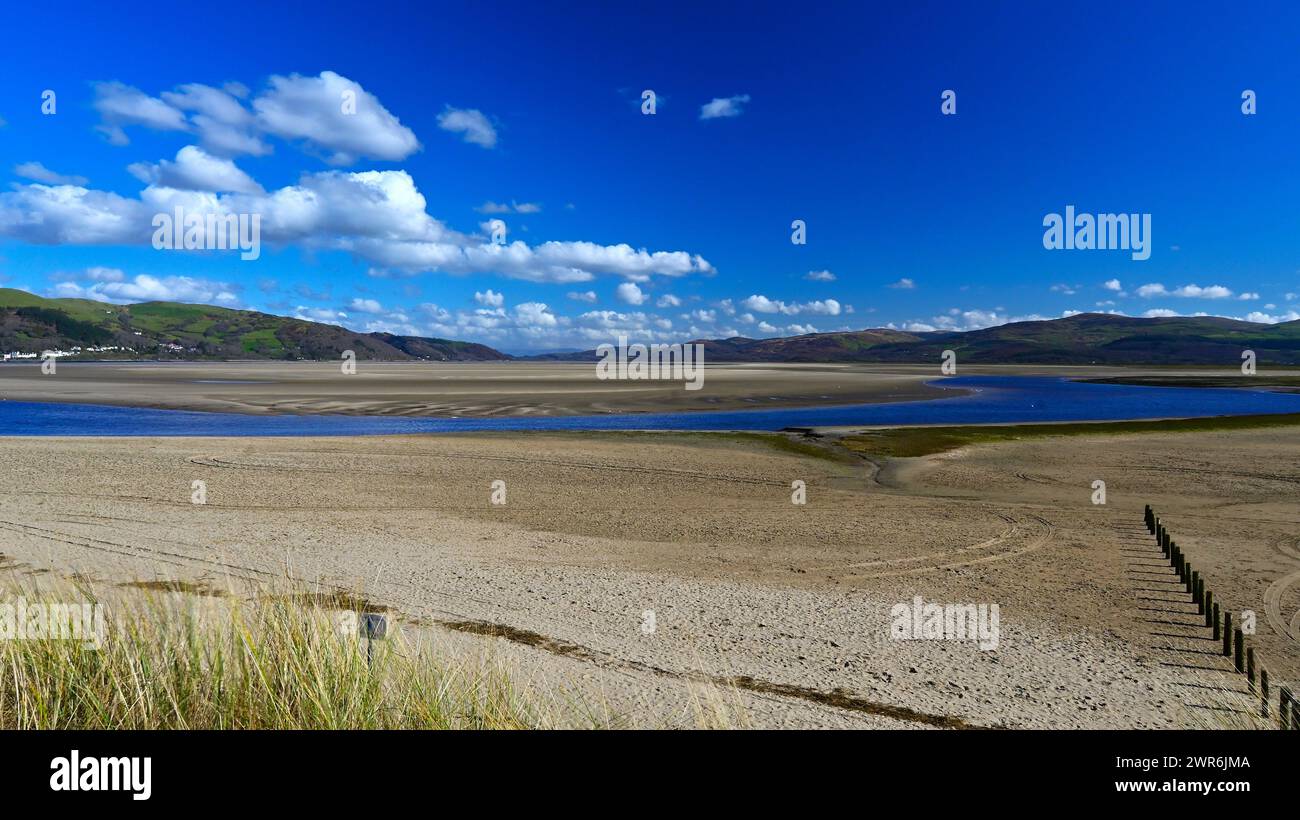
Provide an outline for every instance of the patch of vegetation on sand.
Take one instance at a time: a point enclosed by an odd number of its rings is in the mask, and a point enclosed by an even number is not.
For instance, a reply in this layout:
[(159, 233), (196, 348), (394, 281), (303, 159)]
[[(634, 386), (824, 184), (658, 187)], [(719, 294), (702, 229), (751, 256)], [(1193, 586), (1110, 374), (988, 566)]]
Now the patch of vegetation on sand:
[(783, 433), (717, 432), (699, 432), (681, 434), (700, 441), (712, 441), (762, 446), (793, 455), (847, 464), (851, 460), (844, 457), (843, 453), (834, 448), (821, 443), (815, 438), (805, 438)]
[(143, 580), (127, 582), (118, 585), (122, 587), (162, 592), (168, 592), (215, 597), (224, 597), (228, 593), (224, 590), (213, 587), (206, 583), (166, 579), (164, 580)]
[(837, 442), (850, 451), (868, 457), (902, 458), (917, 457), (949, 451), (963, 446), (1057, 436), (1100, 435), (1248, 430), (1300, 425), (1300, 414), (1271, 414), (1266, 415), (1213, 417), (1207, 418), (1110, 422), (1079, 422), (1043, 424), (896, 428), (871, 430), (842, 437)]
[[(830, 444), (830, 438), (802, 436), (790, 433), (777, 432), (706, 431), (602, 430), (580, 434), (583, 440), (589, 441), (593, 438), (603, 441), (640, 440), (646, 443), (675, 443), (685, 445), (718, 444), (769, 448), (788, 454), (845, 464), (856, 463), (855, 458)], [(553, 437), (577, 435), (572, 433), (536, 430), (530, 431), (486, 432), (478, 431), (461, 434), (474, 437), (493, 436), (513, 439), (523, 436)]]
[[(431, 621), (403, 616), (361, 594), (290, 581), (288, 590), (258, 586), (214, 596), (210, 585), (166, 580), (118, 583), (106, 604), (91, 580), (80, 576), (40, 586), (12, 581), (0, 583), (0, 607), (14, 597), (42, 612), (40, 632), (9, 630), (9, 640), (0, 640), (0, 731), (19, 729), (91, 730), (240, 729), (582, 729), (637, 728), (637, 724), (599, 699), (591, 700), (565, 685), (540, 689), (516, 685), (512, 667), (476, 652), (454, 651), (412, 636), (407, 628), (434, 624), (455, 632), (505, 639), (568, 657), (585, 658), (582, 648), (523, 629), (474, 621)], [(694, 726), (700, 729), (736, 728), (749, 725), (737, 685), (685, 678)], [(366, 645), (357, 631), (357, 616), (390, 612), (385, 638)]]
[[(342, 636), (330, 612), (292, 598), (206, 598), (210, 606), (177, 605), (173, 597), (152, 595), (139, 600), (116, 601), (104, 608), (103, 633), (97, 647), (69, 637), (30, 636), (0, 642), (0, 729), (511, 729), (552, 727), (554, 717), (514, 686), (501, 668), (478, 662), (454, 662), (403, 641), (400, 631), (377, 643), (371, 660), (357, 636)], [(85, 594), (19, 589), (27, 604), (66, 606)]]

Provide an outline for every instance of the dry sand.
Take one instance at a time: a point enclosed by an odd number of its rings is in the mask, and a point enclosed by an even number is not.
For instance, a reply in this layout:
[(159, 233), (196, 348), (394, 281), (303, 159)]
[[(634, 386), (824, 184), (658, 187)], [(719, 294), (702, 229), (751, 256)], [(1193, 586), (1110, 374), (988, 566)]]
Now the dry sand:
[[(1259, 613), (1256, 645), (1277, 684), (1300, 684), (1300, 508), (1300, 432), (1283, 428), (1258, 432), (1029, 439), (891, 463), (881, 472), (865, 460), (814, 457), (775, 446), (763, 437), (713, 434), (514, 434), (328, 439), (0, 439), (0, 550), (13, 573), (81, 573), (104, 585), (144, 579), (271, 583), (284, 576), (356, 589), (395, 609), (405, 630), (453, 651), (490, 652), (510, 665), (520, 682), (609, 710), (636, 726), (694, 725), (717, 702), (737, 725), (840, 727), (1210, 727), (1255, 725), (1244, 679), (1230, 669), (1142, 526), (1142, 504), (1155, 504), (1223, 602)], [(929, 603), (998, 603), (1002, 628), (997, 651), (982, 651), (971, 641), (890, 641), (890, 608), (919, 594)], [(191, 504), (191, 481), (207, 481), (208, 504)], [(1092, 505), (1092, 480), (1107, 481), (1108, 504)], [(791, 481), (806, 481), (807, 505), (791, 504)], [(495, 480), (506, 481), (506, 504), (490, 503)], [(644, 632), (645, 611), (654, 611), (655, 630)]]

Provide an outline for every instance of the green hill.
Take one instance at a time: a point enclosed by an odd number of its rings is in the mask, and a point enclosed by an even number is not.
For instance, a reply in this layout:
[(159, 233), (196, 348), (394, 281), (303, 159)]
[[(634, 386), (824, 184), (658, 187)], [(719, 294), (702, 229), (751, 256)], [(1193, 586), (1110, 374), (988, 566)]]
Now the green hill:
[(1044, 364), (1171, 365), (1238, 365), (1244, 350), (1253, 350), (1260, 364), (1300, 364), (1300, 321), (1270, 325), (1213, 317), (1136, 318), (1101, 314), (1081, 314), (1061, 319), (1016, 323), (961, 333), (924, 334), (917, 342), (876, 346), (867, 352), (873, 361), (936, 361), (945, 349), (955, 350), (959, 360), (967, 363)]
[[(703, 341), (706, 362), (862, 362), (935, 363), (946, 349), (954, 350), (960, 362), (974, 364), (1237, 365), (1243, 350), (1254, 350), (1259, 364), (1300, 365), (1300, 321), (1269, 325), (1215, 317), (1139, 318), (1100, 314), (1081, 314), (1066, 318), (1015, 323), (973, 331), (907, 332), (884, 328), (765, 339), (734, 338)], [(346, 349), (367, 360), (494, 361), (512, 358), (487, 346), (468, 342), (381, 333), (359, 333), (336, 326), (244, 310), (169, 302), (112, 305), (84, 299), (49, 299), (19, 290), (0, 288), (0, 352), (39, 353), (44, 350), (81, 348), (86, 358), (264, 359), (295, 360), (338, 359)], [(539, 360), (594, 361), (594, 351), (531, 357)]]
[[(945, 350), (955, 350), (959, 362), (972, 364), (1143, 365), (1202, 365), (1237, 366), (1243, 350), (1254, 350), (1259, 364), (1300, 365), (1300, 321), (1269, 325), (1215, 317), (1139, 318), (1102, 314), (1081, 314), (1065, 318), (1014, 323), (973, 331), (906, 332), (886, 329), (811, 334), (762, 340), (739, 338), (700, 341), (705, 347), (705, 362), (824, 362), (937, 363)], [(565, 361), (588, 361), (596, 359), (595, 350), (569, 354), (555, 354), (537, 358)]]
[(51, 349), (72, 350), (80, 347), (84, 358), (270, 359), (293, 360), (337, 359), (348, 349), (364, 360), (494, 361), (511, 358), (485, 345), (430, 338), (397, 336), (383, 333), (359, 333), (336, 326), (244, 310), (169, 302), (149, 302), (127, 305), (114, 305), (80, 299), (49, 299), (19, 290), (0, 288), (0, 349), (4, 352), (39, 353)]

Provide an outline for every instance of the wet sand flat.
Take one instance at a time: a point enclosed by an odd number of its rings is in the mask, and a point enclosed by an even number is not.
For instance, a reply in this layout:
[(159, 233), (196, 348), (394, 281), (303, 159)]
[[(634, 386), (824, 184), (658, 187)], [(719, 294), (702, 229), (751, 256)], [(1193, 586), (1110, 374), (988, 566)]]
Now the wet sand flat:
[[(638, 726), (691, 725), (703, 690), (734, 701), (743, 725), (853, 727), (1212, 727), (1256, 725), (1245, 682), (1222, 656), (1142, 526), (1142, 504), (1155, 504), (1225, 604), (1259, 612), (1256, 646), (1277, 685), (1300, 683), (1300, 562), (1296, 487), (1300, 480), (1300, 433), (1293, 427), (1264, 431), (1059, 437), (992, 444), (878, 465), (819, 442), (773, 436), (712, 434), (499, 434), (311, 439), (0, 439), (0, 549), (7, 572), (79, 574), (101, 584), (146, 581), (271, 584), (286, 577), (356, 590), (389, 607), (407, 628), (458, 652), (489, 652), (504, 659), (523, 683), (600, 702)], [(916, 596), (933, 603), (999, 604), (1001, 637), (996, 651), (983, 651), (972, 641), (891, 640), (891, 608)], [(1091, 482), (1107, 481), (1108, 504), (1093, 505)], [(192, 481), (206, 481), (207, 504), (191, 504)], [(807, 486), (806, 505), (791, 503), (795, 480)], [(505, 481), (505, 504), (491, 503), (495, 481)]]
[(683, 382), (598, 380), (594, 364), (508, 363), (467, 364), (358, 362), (355, 374), (345, 376), (339, 363), (304, 362), (294, 363), (247, 362), (243, 363), (60, 363), (54, 376), (44, 376), (36, 365), (0, 366), (0, 396), (8, 400), (98, 404), (228, 412), (306, 414), (323, 413), (416, 416), (551, 416), (736, 409), (886, 402), (942, 397), (946, 391), (924, 385), (939, 372), (868, 369), (845, 365), (708, 365), (700, 390), (684, 390)]
[[(58, 363), (55, 375), (42, 375), (38, 364), (0, 364), (0, 400), (37, 402), (80, 403), (223, 412), (303, 414), (322, 413), (421, 416), (553, 416), (803, 407), (934, 399), (953, 394), (925, 383), (940, 377), (939, 366), (818, 364), (708, 364), (700, 390), (685, 390), (682, 382), (598, 380), (593, 364), (518, 363), (383, 363), (362, 361), (353, 375), (345, 375), (339, 362), (140, 363)], [(1034, 366), (976, 366), (959, 368), (962, 375), (1055, 375), (1086, 378), (1139, 377), (1152, 371), (1138, 369)]]

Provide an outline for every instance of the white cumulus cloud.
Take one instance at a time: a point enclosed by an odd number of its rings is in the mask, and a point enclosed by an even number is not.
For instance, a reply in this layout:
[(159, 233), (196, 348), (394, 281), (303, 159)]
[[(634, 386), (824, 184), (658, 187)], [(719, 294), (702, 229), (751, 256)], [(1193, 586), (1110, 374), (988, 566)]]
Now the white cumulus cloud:
[(427, 213), (425, 198), (405, 171), (326, 172), (304, 175), (297, 184), (263, 193), (197, 191), (150, 185), (136, 199), (77, 186), (17, 185), (13, 191), (0, 192), (0, 236), (39, 244), (142, 245), (150, 242), (152, 216), (182, 207), (188, 212), (217, 215), (260, 214), (262, 242), (297, 243), (309, 248), (347, 251), (378, 269), (408, 275), (431, 271), (459, 274), (492, 273), (528, 281), (573, 283), (590, 281), (599, 275), (614, 275), (630, 281), (647, 281), (653, 276), (677, 277), (715, 272), (713, 266), (701, 257), (682, 251), (650, 251), (625, 244), (605, 245), (582, 241), (549, 241), (532, 247), (521, 241), (501, 245), (450, 229)]
[(14, 166), (14, 173), (18, 176), (38, 182), (53, 185), (65, 185), (84, 186), (89, 181), (83, 176), (59, 174), (47, 168), (39, 162), (27, 162)]
[(771, 299), (763, 295), (754, 294), (741, 301), (743, 307), (754, 312), (767, 314), (780, 313), (786, 315), (796, 315), (808, 313), (835, 316), (841, 313), (843, 306), (835, 299), (816, 300), (805, 303), (787, 303), (783, 301)]
[(1151, 283), (1140, 286), (1136, 292), (1139, 296), (1146, 298), (1171, 296), (1181, 298), (1222, 299), (1233, 297), (1233, 291), (1225, 286), (1215, 285), (1204, 287), (1194, 284), (1185, 285), (1169, 291), (1162, 283)]
[(727, 118), (740, 116), (743, 112), (743, 106), (750, 102), (750, 97), (747, 93), (724, 98), (714, 98), (709, 102), (701, 106), (699, 117), (702, 121), (719, 118)]
[(499, 203), (489, 200), (474, 210), (486, 214), (507, 214), (511, 213), (524, 214), (533, 214), (542, 212), (542, 206), (537, 203), (526, 202), (520, 203), (513, 200), (509, 203)]
[(479, 145), (487, 149), (495, 147), (497, 140), (496, 130), (486, 116), (477, 109), (460, 109), (447, 106), (437, 119), (440, 128), (449, 132), (461, 134), (465, 142)]
[(184, 190), (219, 192), (262, 193), (263, 189), (246, 173), (237, 167), (232, 160), (213, 156), (195, 146), (186, 146), (178, 152), (174, 161), (163, 160), (157, 163), (133, 163), (127, 169), (140, 180), (149, 184)]
[(168, 301), (219, 305), (233, 307), (240, 306), (236, 288), (227, 283), (185, 276), (170, 276), (158, 277), (142, 274), (127, 279), (116, 269), (91, 268), (86, 277), (92, 284), (83, 284), (73, 281), (59, 282), (54, 289), (55, 296), (82, 298), (111, 303), (132, 303), (150, 301)]
[(631, 305), (641, 305), (648, 299), (635, 282), (625, 282), (618, 285), (616, 289), (616, 295), (619, 300)]
[(251, 100), (251, 109), (243, 102), (249, 90), (238, 83), (229, 83), (220, 89), (192, 82), (155, 97), (119, 82), (96, 83), (94, 107), (102, 115), (98, 128), (115, 146), (129, 143), (125, 128), (138, 126), (160, 131), (178, 131), (195, 135), (207, 151), (226, 157), (242, 154), (265, 155), (273, 150), (264, 138), (269, 135), (301, 144), (313, 151), (320, 151), (332, 165), (349, 165), (363, 157), (399, 161), (421, 148), (414, 134), (359, 84), (330, 70), (315, 76), (270, 76), (267, 87)]
[(406, 127), (373, 96), (357, 83), (332, 71), (323, 71), (318, 77), (296, 75), (270, 77), (270, 89), (252, 101), (258, 124), (262, 130), (289, 140), (300, 139), (332, 152), (328, 159), (333, 165), (351, 164), (362, 156), (388, 160), (400, 160), (419, 150), (420, 145), (413, 132)]
[(101, 123), (97, 128), (113, 145), (125, 145), (130, 143), (123, 127), (136, 125), (160, 131), (188, 131), (190, 126), (182, 112), (159, 98), (151, 97), (138, 89), (118, 82), (102, 82), (94, 84), (95, 99), (93, 106), (101, 115)]

